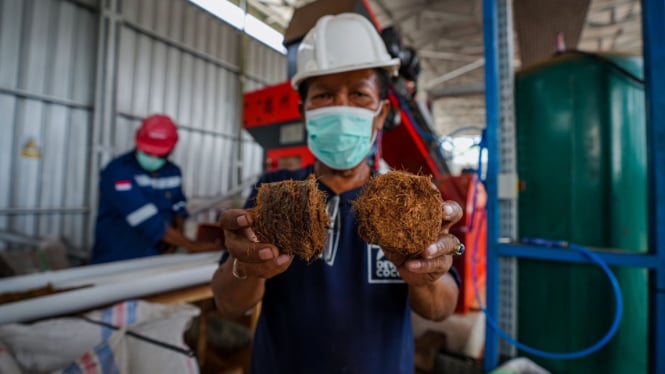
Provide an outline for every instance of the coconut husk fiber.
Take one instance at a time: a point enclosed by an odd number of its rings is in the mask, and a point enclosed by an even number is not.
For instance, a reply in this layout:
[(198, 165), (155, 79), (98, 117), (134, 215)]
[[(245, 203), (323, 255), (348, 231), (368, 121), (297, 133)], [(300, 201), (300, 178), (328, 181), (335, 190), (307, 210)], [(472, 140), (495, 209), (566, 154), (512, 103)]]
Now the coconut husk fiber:
[(289, 180), (278, 182), (262, 184), (259, 188), (256, 200), (256, 207), (252, 209), (254, 220), (254, 230), (260, 242), (275, 244), (283, 254), (296, 255), (307, 261), (318, 258), (322, 252), (326, 239), (328, 220), (325, 202), (325, 193), (318, 189), (314, 175), (310, 175), (306, 180), (302, 181)]
[(432, 183), (429, 177), (416, 175), (401, 171), (391, 171), (385, 174), (372, 177), (355, 202), (354, 207), (359, 227), (359, 234), (367, 243), (377, 244), (385, 251), (408, 256), (415, 256), (423, 251), (438, 238), (443, 220), (443, 200), (440, 193)]

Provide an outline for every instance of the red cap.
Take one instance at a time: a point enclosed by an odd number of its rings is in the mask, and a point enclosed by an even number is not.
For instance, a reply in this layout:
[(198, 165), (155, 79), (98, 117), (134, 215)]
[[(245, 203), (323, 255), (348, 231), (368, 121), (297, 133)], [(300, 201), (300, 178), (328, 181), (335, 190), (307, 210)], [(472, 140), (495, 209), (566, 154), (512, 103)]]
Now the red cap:
[(168, 116), (162, 115), (151, 115), (143, 120), (141, 127), (136, 131), (136, 145), (138, 149), (148, 154), (156, 156), (164, 156), (171, 152), (174, 148), (178, 140), (177, 128), (174, 122)]

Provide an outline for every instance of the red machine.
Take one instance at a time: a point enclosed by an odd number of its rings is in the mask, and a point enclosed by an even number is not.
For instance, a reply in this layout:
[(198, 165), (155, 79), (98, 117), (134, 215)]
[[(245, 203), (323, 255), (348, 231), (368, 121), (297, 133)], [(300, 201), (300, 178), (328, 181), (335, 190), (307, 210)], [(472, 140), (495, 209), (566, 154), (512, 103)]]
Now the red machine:
[(480, 309), (474, 286), (474, 278), (477, 285), (480, 299), (485, 303), (486, 265), (486, 237), (487, 229), (485, 209), (487, 197), (484, 187), (477, 179), (477, 174), (464, 173), (458, 176), (447, 175), (441, 178), (437, 185), (444, 198), (458, 202), (464, 210), (464, 214), (461, 220), (451, 229), (451, 233), (457, 236), (465, 245), (467, 249), (463, 256), (454, 256), (454, 265), (459, 272), (463, 282), (457, 309), (458, 314)]
[(243, 127), (248, 130), (258, 143), (262, 145), (266, 152), (266, 166), (268, 170), (272, 170), (284, 168), (295, 169), (313, 163), (314, 157), (307, 147), (304, 124), (301, 120), (298, 105), (300, 100), (297, 93), (288, 81), (244, 94), (243, 117)]
[[(390, 167), (421, 175), (431, 175), (444, 199), (457, 201), (464, 209), (464, 215), (459, 223), (453, 227), (452, 233), (459, 237), (467, 249), (464, 255), (455, 257), (454, 263), (463, 279), (457, 310), (458, 314), (480, 309), (474, 288), (474, 270), (471, 256), (475, 254), (475, 277), (483, 304), (485, 300), (486, 221), (484, 217), (486, 195), (481, 183), (477, 183), (475, 174), (451, 175), (445, 159), (441, 154), (437, 137), (428, 124), (420, 108), (409, 93), (415, 79), (412, 72), (401, 68), (399, 78), (389, 96), (393, 112), (382, 134), (377, 153)], [(243, 125), (266, 151), (266, 166), (268, 170), (283, 168), (298, 168), (313, 163), (314, 158), (307, 147), (305, 126), (301, 119), (298, 105), (300, 100), (288, 81), (245, 94), (244, 99)], [(298, 30), (300, 38), (289, 35), (290, 26), (285, 37), (290, 63), (296, 60), (291, 55), (297, 53), (297, 46), (304, 35), (324, 13), (317, 14), (311, 9), (316, 3), (325, 3), (320, 1), (296, 10), (293, 21), (305, 19), (309, 26), (297, 25), (292, 28)], [(355, 11), (366, 16), (381, 30), (365, 1), (344, 1), (350, 4), (350, 9), (337, 9), (337, 11)], [(393, 42), (388, 49), (391, 54), (399, 52)], [(408, 61), (403, 67), (413, 66), (413, 61)], [(296, 70), (290, 67), (290, 76)], [(340, 4), (329, 1), (327, 5)], [(302, 17), (301, 11), (308, 17)]]

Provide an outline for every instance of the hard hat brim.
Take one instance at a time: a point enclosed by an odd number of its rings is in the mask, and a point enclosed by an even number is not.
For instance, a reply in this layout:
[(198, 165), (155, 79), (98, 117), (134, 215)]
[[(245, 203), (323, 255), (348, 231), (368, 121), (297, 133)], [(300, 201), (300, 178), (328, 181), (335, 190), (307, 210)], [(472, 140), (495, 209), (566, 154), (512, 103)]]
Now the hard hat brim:
[(157, 145), (141, 142), (137, 142), (137, 148), (143, 152), (147, 154), (160, 157), (169, 154), (175, 147), (175, 143), (172, 145)]
[(398, 72), (400, 64), (400, 58), (394, 58), (388, 61), (361, 64), (349, 65), (335, 68), (312, 71), (306, 71), (301, 73), (297, 73), (292, 77), (291, 82), (292, 87), (297, 91), (300, 83), (309, 78), (319, 76), (339, 73), (374, 68), (382, 68), (388, 71), (391, 76), (396, 76)]

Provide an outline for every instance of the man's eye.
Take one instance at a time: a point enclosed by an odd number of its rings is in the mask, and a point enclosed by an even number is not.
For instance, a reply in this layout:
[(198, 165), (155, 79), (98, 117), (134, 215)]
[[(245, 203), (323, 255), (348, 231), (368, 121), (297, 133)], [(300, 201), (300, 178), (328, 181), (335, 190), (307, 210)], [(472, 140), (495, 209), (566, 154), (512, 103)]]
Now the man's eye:
[(321, 100), (323, 99), (327, 99), (331, 97), (331, 95), (327, 93), (321, 93), (313, 95), (313, 99)]

